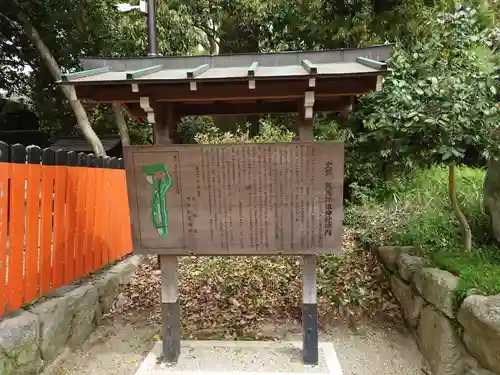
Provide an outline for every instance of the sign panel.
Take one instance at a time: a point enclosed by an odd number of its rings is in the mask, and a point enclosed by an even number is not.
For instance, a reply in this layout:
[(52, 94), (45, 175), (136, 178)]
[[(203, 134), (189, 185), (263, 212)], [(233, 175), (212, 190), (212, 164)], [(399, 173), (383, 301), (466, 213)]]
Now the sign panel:
[(270, 255), (285, 254), (302, 255), (340, 252), (342, 247), (343, 185), (343, 144), (338, 142), (302, 142), (279, 144), (170, 145), (166, 146), (130, 146), (125, 148), (125, 159), (134, 245), (134, 252), (139, 253), (178, 255)]

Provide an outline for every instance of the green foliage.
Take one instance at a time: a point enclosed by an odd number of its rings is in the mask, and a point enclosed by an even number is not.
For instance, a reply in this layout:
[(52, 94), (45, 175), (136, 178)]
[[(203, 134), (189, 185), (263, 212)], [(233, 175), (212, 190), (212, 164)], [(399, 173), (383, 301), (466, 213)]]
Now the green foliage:
[(274, 125), (272, 122), (261, 120), (260, 125), (261, 132), (258, 136), (251, 138), (249, 136), (248, 130), (245, 131), (238, 128), (235, 133), (227, 132), (223, 133), (216, 126), (208, 126), (194, 137), (196, 142), (202, 144), (212, 144), (235, 143), (266, 143), (291, 142), (295, 134), (284, 128)]
[(390, 183), (386, 191), (391, 191), (380, 199), (369, 194), (364, 195), (363, 205), (347, 207), (346, 218), (349, 224), (355, 225), (360, 236), (364, 241), (378, 245), (383, 244), (408, 245), (421, 247), (426, 255), (436, 267), (445, 269), (459, 276), (462, 280), (457, 298), (461, 298), (472, 288), (487, 294), (500, 293), (500, 251), (490, 236), (488, 220), (482, 208), (482, 188), (485, 172), (481, 169), (465, 167), (459, 168), (457, 176), (457, 194), (465, 215), (470, 223), (475, 245), (472, 253), (462, 250), (460, 229), (449, 205), (447, 178), (447, 168), (435, 166), (424, 170), (416, 170), (407, 177)]
[(495, 45), (497, 36), (494, 31), (479, 24), (477, 11), (470, 8), (458, 8), (455, 12), (438, 14), (427, 22), (425, 32), (409, 47), (398, 46), (389, 64), (394, 73), (385, 80), (383, 92), (369, 94), (361, 100), (361, 108), (356, 115), (363, 119), (366, 132), (361, 138), (362, 142), (379, 144), (380, 156), (391, 164), (400, 163), (410, 166), (414, 164), (426, 165), (433, 161), (460, 162), (464, 159), (466, 150), (473, 147), (484, 151), (482, 156), (497, 155), (500, 150), (500, 146), (493, 136), (500, 125), (500, 116), (496, 104), (497, 86), (491, 60), (486, 57), (496, 54)]

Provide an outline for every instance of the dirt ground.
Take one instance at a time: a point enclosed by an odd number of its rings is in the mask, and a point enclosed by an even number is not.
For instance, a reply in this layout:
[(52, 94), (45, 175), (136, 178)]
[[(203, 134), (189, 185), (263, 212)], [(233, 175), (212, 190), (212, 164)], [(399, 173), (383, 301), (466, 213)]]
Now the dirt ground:
[[(160, 326), (150, 322), (146, 314), (135, 319), (122, 320), (118, 315), (108, 319), (94, 332), (82, 350), (67, 354), (59, 361), (46, 370), (42, 375), (133, 375), (139, 364), (151, 349), (155, 341), (160, 339), (161, 331)], [(342, 325), (330, 328), (325, 332), (320, 332), (320, 340), (332, 342), (336, 349), (344, 375), (413, 375), (422, 374), (421, 367), (421, 357), (409, 333), (397, 324), (371, 323), (354, 331)], [(292, 340), (301, 340), (298, 326), (280, 326), (274, 328), (277, 339)]]

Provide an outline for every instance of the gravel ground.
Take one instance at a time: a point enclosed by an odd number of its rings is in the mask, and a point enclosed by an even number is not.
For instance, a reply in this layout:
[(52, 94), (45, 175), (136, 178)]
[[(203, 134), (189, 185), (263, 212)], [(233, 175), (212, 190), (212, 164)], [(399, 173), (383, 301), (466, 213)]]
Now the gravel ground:
[[(363, 328), (359, 328), (354, 332), (345, 326), (330, 327), (327, 332), (321, 332), (320, 341), (331, 341), (334, 345), (341, 363), (344, 375), (421, 375), (421, 357), (410, 335), (405, 329), (393, 324), (392, 325), (371, 323)], [(148, 316), (140, 316), (134, 321), (127, 320), (126, 322), (115, 316), (112, 321), (107, 321), (95, 331), (82, 350), (67, 355), (65, 359), (45, 371), (42, 375), (134, 375), (138, 365), (154, 345), (154, 341), (159, 339), (160, 328), (157, 324), (151, 323), (147, 320)], [(276, 327), (278, 338), (289, 340), (301, 340), (297, 327)]]

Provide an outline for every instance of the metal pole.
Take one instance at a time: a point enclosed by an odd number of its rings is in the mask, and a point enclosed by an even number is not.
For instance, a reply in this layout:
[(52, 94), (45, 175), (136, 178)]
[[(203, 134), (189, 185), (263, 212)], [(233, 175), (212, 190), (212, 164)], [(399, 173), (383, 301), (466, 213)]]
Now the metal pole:
[(157, 56), (157, 50), (156, 27), (156, 11), (155, 0), (147, 0), (147, 7), (148, 37), (148, 56)]

